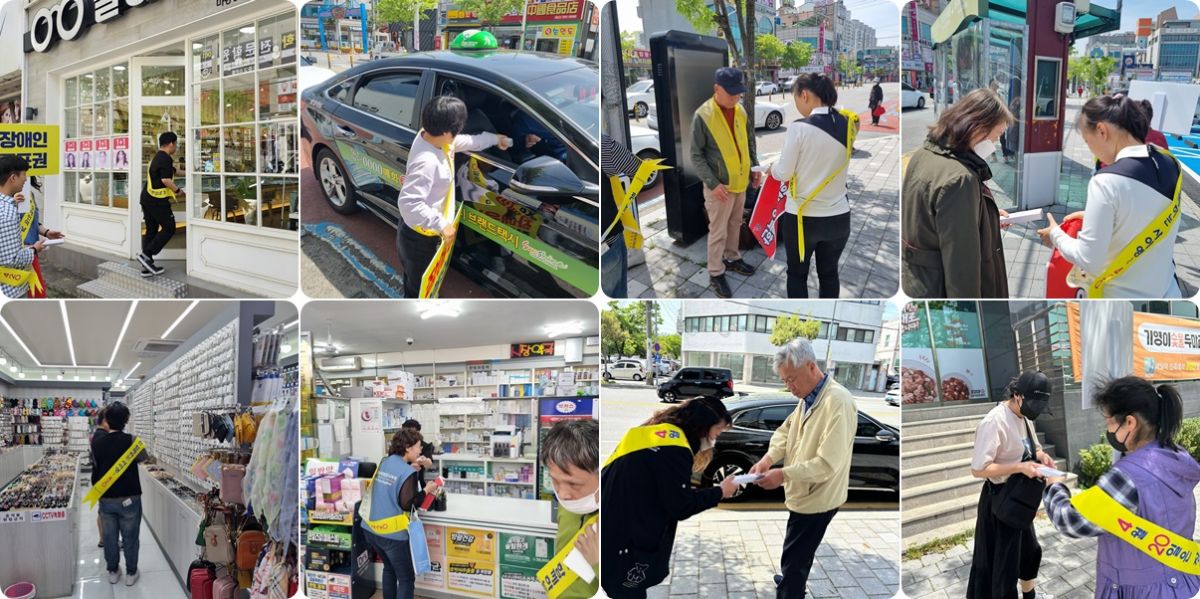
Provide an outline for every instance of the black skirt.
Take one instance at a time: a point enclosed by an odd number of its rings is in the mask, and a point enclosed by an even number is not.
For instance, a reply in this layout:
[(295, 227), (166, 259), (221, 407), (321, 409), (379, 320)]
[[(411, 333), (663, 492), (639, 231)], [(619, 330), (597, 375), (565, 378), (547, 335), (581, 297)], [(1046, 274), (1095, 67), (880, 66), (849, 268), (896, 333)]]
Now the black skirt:
[(1032, 580), (1037, 578), (1043, 551), (1037, 540), (1032, 520), (1028, 525), (1018, 528), (1011, 527), (998, 519), (992, 514), (991, 505), (995, 495), (1003, 486), (987, 481), (983, 485), (979, 501), (974, 541), (974, 549), (966, 595), (967, 599), (1018, 599), (1017, 580)]

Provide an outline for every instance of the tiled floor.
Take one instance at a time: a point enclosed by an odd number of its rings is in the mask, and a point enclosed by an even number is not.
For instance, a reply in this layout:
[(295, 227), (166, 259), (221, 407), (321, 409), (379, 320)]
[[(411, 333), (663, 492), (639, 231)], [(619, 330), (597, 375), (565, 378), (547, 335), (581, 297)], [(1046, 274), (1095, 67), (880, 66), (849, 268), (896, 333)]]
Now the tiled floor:
[(107, 571), (102, 548), (97, 547), (99, 536), (96, 524), (97, 509), (84, 506), (80, 500), (86, 489), (86, 479), (80, 486), (74, 517), (79, 531), (79, 546), (75, 574), (74, 599), (166, 599), (177, 598), (186, 599), (187, 596), (144, 520), (139, 533), (140, 548), (138, 561), (139, 579), (133, 587), (125, 586), (124, 576), (125, 562), (122, 554), (121, 563), (122, 579), (115, 584), (108, 583)]

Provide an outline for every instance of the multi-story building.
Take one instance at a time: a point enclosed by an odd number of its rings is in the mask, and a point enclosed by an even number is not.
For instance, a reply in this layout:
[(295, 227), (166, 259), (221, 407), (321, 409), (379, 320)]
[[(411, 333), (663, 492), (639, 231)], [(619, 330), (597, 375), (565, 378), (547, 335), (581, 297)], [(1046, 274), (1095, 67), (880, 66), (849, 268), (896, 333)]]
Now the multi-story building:
[(1200, 20), (1164, 20), (1158, 22), (1149, 39), (1148, 48), (1148, 60), (1153, 64), (1159, 80), (1167, 81), (1190, 82), (1200, 74)]
[(863, 70), (863, 77), (868, 80), (876, 78), (884, 82), (896, 82), (898, 54), (896, 47), (871, 47), (857, 52), (856, 60)]
[[(638, 7), (638, 16), (641, 18), (644, 32), (648, 36), (658, 32), (677, 30), (717, 36), (717, 31), (698, 32), (687, 19), (676, 10), (675, 3), (671, 1), (655, 1), (651, 2), (641, 1)], [(774, 23), (776, 11), (773, 0), (754, 0), (755, 8), (755, 35), (775, 33)], [(731, 11), (730, 16), (731, 21), (730, 26), (735, 40), (740, 48), (741, 40), (740, 17)], [(726, 4), (732, 8), (732, 1)], [(709, 7), (714, 7), (710, 2)]]
[(918, 89), (927, 90), (932, 87), (933, 71), (932, 25), (941, 11), (943, 0), (920, 0), (905, 4), (901, 16), (901, 72), (903, 81)]
[(887, 377), (899, 377), (901, 348), (900, 339), (900, 319), (892, 319), (882, 323), (875, 352), (875, 361), (881, 374), (877, 377), (875, 391), (886, 391)]
[(876, 347), (882, 325), (883, 301), (847, 301), (803, 303), (799, 309), (796, 302), (763, 300), (748, 304), (709, 300), (683, 301), (682, 346), (684, 365), (729, 368), (737, 382), (770, 385), (780, 382), (773, 370), (773, 357), (776, 350), (770, 339), (778, 318), (793, 315), (820, 321), (820, 333), (812, 343), (819, 365), (850, 389), (875, 390), (884, 374), (876, 358)]

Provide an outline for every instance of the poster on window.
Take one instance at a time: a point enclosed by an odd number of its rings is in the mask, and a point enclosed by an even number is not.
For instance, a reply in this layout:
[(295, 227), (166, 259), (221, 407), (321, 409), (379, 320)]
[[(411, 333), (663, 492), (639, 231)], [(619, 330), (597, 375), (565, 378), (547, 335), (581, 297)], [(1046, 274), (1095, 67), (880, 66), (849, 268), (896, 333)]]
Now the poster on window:
[(79, 141), (79, 148), (78, 152), (79, 158), (77, 165), (78, 169), (90, 170), (92, 167), (91, 155), (94, 150), (94, 145), (93, 140), (89, 139)]
[(111, 142), (109, 138), (100, 138), (95, 141), (95, 149), (93, 155), (93, 161), (94, 167), (98, 170), (109, 170), (112, 157), (110, 153), (111, 149)]
[(255, 67), (255, 42), (251, 39), (243, 41), (239, 40), (235, 42), (232, 40), (222, 48), (222, 70), (224, 76), (239, 74), (253, 71)]
[(115, 170), (128, 170), (130, 166), (129, 149), (129, 136), (118, 136), (112, 138), (113, 158), (111, 167)]
[(63, 145), (63, 150), (64, 170), (74, 170), (78, 168), (78, 140), (66, 140)]
[(274, 53), (275, 53), (274, 40), (269, 37), (265, 37), (260, 40), (258, 49), (259, 63), (259, 68), (266, 68), (272, 66), (275, 58)]
[(216, 46), (216, 42), (211, 40), (203, 43), (200, 53), (200, 72), (201, 78), (207, 80), (214, 76), (214, 62)]
[(539, 28), (538, 40), (557, 40), (557, 49), (553, 51), (561, 55), (571, 55), (573, 46), (577, 31), (577, 26), (573, 25), (549, 25)]
[(280, 55), (281, 63), (290, 63), (295, 61), (296, 51), (296, 34), (293, 30), (282, 33), (280, 43), (281, 53)]

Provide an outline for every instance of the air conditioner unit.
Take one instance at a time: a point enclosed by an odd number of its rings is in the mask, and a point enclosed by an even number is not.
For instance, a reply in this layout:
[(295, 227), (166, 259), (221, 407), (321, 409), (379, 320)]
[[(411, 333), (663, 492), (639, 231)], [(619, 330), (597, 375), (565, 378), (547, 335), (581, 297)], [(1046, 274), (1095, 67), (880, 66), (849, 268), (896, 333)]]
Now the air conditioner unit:
[(319, 362), (319, 368), (324, 371), (331, 372), (354, 371), (362, 370), (362, 361), (360, 357), (354, 356), (344, 356), (324, 359)]
[(183, 342), (178, 340), (150, 339), (143, 338), (137, 341), (134, 346), (134, 350), (139, 358), (157, 358), (169, 354), (177, 349)]

